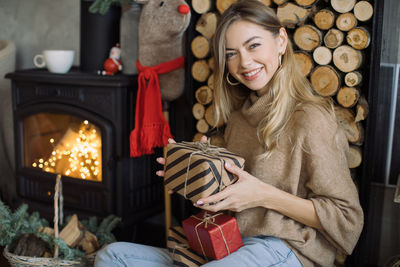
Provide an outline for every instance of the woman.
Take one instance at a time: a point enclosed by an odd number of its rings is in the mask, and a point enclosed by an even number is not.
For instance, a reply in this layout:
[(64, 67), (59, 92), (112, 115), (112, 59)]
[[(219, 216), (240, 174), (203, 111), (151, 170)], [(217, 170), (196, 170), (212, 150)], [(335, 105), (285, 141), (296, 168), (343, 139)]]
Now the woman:
[[(236, 212), (236, 216), (243, 239), (244, 246), (230, 255), (218, 261), (211, 261), (204, 266), (332, 266), (337, 253), (350, 254), (357, 242), (363, 225), (363, 213), (359, 203), (357, 190), (350, 176), (347, 160), (348, 145), (346, 137), (337, 124), (331, 99), (318, 96), (313, 91), (309, 83), (297, 70), (290, 41), (285, 30), (272, 10), (256, 0), (241, 0), (225, 11), (220, 20), (214, 38), (214, 56), (215, 64), (214, 81), (216, 117), (226, 122), (225, 139), (227, 149), (242, 156), (246, 161), (244, 170), (226, 164), (226, 169), (239, 177), (239, 181), (214, 195), (200, 200), (194, 206), (211, 211), (230, 210)], [(133, 266), (171, 266), (171, 260), (165, 250), (132, 244), (126, 255), (117, 255), (117, 245), (107, 252), (100, 252), (98, 259), (112, 258), (116, 261), (125, 261), (132, 256), (136, 262), (128, 262)], [(158, 170), (157, 175), (163, 176), (163, 172)], [(157, 159), (162, 165), (165, 159)], [(97, 266), (103, 266), (100, 259)], [(139, 252), (145, 255), (140, 259)]]

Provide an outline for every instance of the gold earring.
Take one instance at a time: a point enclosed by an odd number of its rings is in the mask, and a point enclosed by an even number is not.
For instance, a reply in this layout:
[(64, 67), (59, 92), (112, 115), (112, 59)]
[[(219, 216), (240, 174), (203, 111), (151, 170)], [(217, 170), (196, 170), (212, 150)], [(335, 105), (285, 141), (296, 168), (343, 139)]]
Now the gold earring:
[(282, 53), (279, 53), (278, 57), (279, 63), (279, 67), (283, 66), (282, 65)]
[(240, 82), (231, 82), (229, 78), (229, 71), (226, 76), (226, 79), (229, 85), (230, 83), (231, 86), (235, 86), (240, 84)]

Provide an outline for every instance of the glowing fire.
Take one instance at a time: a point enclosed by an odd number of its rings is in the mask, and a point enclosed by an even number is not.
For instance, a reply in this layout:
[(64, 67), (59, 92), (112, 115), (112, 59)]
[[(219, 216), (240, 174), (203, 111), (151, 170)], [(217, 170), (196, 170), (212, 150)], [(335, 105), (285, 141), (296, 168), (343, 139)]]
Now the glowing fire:
[(54, 138), (50, 138), (49, 142), (53, 146), (53, 150), (50, 156), (46, 160), (41, 158), (32, 163), (32, 167), (41, 169), (46, 172), (57, 173), (76, 178), (86, 179), (98, 181), (102, 180), (101, 137), (99, 133), (98, 135), (96, 128), (86, 120), (81, 123), (78, 131), (69, 128), (60, 140), (55, 144)]

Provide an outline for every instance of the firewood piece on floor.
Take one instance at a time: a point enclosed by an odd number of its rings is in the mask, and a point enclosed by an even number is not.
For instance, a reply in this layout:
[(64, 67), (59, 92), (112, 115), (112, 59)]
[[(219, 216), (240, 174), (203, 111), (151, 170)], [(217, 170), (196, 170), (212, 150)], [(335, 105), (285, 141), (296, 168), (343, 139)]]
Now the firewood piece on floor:
[(50, 236), (54, 236), (54, 229), (49, 227), (41, 227), (40, 229), (39, 227), (38, 233), (42, 233), (46, 234)]
[(37, 257), (42, 257), (42, 256), (45, 252), (47, 248), (47, 243), (33, 234), (23, 234), (19, 239), (15, 249), (14, 254), (22, 256)]
[(81, 250), (88, 254), (92, 253), (96, 251), (100, 248), (97, 237), (92, 233), (86, 230), (85, 230), (83, 239), (80, 241), (77, 247)]
[(79, 245), (79, 243), (84, 236), (84, 232), (85, 230), (82, 224), (79, 222), (78, 217), (75, 213), (68, 223), (62, 230), (60, 233), (59, 237), (63, 239), (67, 245), (71, 247), (71, 248), (75, 248), (78, 243)]

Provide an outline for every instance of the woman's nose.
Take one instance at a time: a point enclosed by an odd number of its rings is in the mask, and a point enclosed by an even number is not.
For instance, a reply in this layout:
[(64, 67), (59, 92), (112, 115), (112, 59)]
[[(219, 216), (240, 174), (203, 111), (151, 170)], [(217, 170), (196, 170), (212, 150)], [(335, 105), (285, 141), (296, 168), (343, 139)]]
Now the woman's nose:
[(249, 66), (252, 61), (252, 59), (250, 55), (246, 52), (241, 52), (240, 55), (240, 63), (242, 67), (244, 67)]

